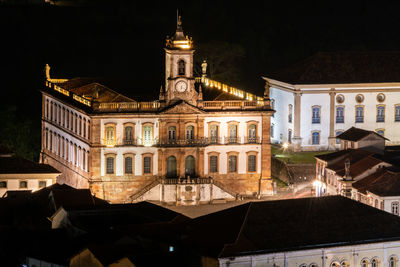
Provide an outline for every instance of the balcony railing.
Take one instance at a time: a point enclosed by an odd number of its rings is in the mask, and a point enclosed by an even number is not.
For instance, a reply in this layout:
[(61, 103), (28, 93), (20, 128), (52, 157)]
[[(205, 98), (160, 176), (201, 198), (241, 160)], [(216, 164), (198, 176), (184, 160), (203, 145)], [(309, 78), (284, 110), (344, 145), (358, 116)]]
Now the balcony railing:
[(170, 184), (174, 185), (179, 184), (209, 184), (213, 183), (213, 179), (211, 178), (165, 178), (160, 181), (164, 184)]
[(340, 117), (336, 117), (336, 123), (344, 123), (344, 117), (342, 116), (338, 116)]
[(261, 143), (261, 138), (259, 137), (250, 137), (246, 136), (244, 139), (244, 142), (247, 144), (257, 144)]
[(312, 123), (315, 124), (320, 123), (320, 117), (313, 117), (312, 119)]
[(384, 116), (378, 116), (377, 115), (376, 122), (384, 122), (385, 120)]
[(204, 101), (203, 104), (203, 108), (206, 109), (255, 109), (262, 108), (264, 105), (264, 101), (261, 100), (257, 101), (247, 101), (238, 100), (234, 101)]
[(364, 121), (364, 117), (362, 116), (356, 116), (355, 121), (355, 122), (359, 123), (363, 123)]

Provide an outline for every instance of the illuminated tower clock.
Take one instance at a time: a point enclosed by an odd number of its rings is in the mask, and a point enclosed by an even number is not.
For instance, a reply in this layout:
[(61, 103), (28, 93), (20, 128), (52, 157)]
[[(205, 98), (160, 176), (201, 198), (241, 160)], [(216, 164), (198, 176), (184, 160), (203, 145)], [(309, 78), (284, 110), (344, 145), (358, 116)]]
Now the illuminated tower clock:
[(192, 39), (184, 35), (182, 28), (182, 23), (180, 15), (177, 21), (177, 27), (175, 35), (172, 37), (167, 37), (165, 52), (166, 57), (165, 60), (165, 79), (166, 77), (165, 86), (165, 99), (168, 104), (178, 100), (184, 100), (196, 106), (198, 95), (194, 87), (195, 80), (193, 76), (193, 58), (194, 50), (192, 47)]

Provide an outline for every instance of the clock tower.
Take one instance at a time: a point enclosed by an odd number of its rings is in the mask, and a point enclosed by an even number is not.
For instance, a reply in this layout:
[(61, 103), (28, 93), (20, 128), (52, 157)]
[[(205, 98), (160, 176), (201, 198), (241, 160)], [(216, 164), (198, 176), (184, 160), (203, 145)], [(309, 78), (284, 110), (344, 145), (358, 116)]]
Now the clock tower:
[(175, 35), (172, 37), (167, 37), (166, 41), (165, 54), (165, 92), (160, 92), (160, 101), (163, 93), (163, 97), (167, 105), (168, 105), (178, 100), (184, 100), (193, 105), (197, 105), (198, 94), (194, 87), (195, 79), (193, 76), (193, 58), (194, 50), (192, 46), (192, 39), (184, 35), (182, 28), (182, 21), (180, 15), (177, 20), (177, 27)]

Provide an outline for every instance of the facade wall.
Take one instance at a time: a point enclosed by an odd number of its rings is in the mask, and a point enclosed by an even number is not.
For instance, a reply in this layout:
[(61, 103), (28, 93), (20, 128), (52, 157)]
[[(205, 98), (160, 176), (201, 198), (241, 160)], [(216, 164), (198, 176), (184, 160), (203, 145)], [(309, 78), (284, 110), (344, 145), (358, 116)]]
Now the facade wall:
[[(2, 197), (8, 190), (12, 191), (25, 190), (30, 190), (35, 191), (42, 188), (39, 187), (39, 182), (46, 182), (46, 186), (49, 186), (55, 183), (55, 176), (54, 179), (40, 177), (42, 178), (23, 177), (26, 175), (21, 175), (20, 179), (16, 179), (18, 178), (3, 176), (5, 177), (0, 177), (0, 182), (4, 182), (3, 181), (7, 182), (7, 187), (5, 188), (0, 188), (0, 197)], [(27, 187), (25, 188), (21, 188), (20, 186), (20, 182), (23, 181), (27, 182)]]
[[(353, 126), (367, 130), (375, 131), (382, 130), (385, 137), (389, 139), (386, 144), (389, 145), (395, 145), (400, 144), (400, 121), (395, 120), (395, 107), (400, 104), (400, 88), (397, 84), (390, 87), (383, 84), (382, 86), (368, 85), (361, 87), (355, 87), (343, 85), (335, 85), (334, 88), (326, 87), (318, 87), (305, 86), (297, 89), (301, 94), (301, 111), (300, 115), (301, 119), (300, 127), (302, 142), (301, 141), (302, 150), (316, 150), (327, 149), (329, 146), (329, 136), (333, 133), (335, 137), (338, 131), (344, 131)], [(294, 89), (281, 89), (277, 86), (271, 85), (271, 97), (275, 102), (275, 116), (271, 118), (271, 123), (274, 124), (275, 131), (273, 139), (271, 136), (272, 142), (286, 142), (288, 135), (288, 129), (295, 128), (287, 122), (288, 105), (293, 104), (293, 95)], [(321, 122), (318, 124), (312, 124), (312, 106), (321, 106)], [(364, 106), (364, 122), (356, 122), (356, 106)], [(336, 107), (344, 107), (344, 122), (336, 122)], [(377, 122), (377, 105), (384, 106), (384, 122)], [(320, 145), (312, 145), (312, 139), (311, 135), (313, 131), (320, 131)], [(360, 94), (364, 97), (363, 101), (359, 104), (356, 100), (356, 96)], [(384, 99), (381, 103), (377, 99), (378, 94), (384, 94)], [(341, 104), (337, 100), (338, 95), (344, 95), (344, 100)], [(329, 148), (340, 148), (337, 143)], [(330, 93), (334, 94), (334, 100), (332, 103)], [(331, 109), (331, 103), (335, 106)], [(329, 123), (332, 117), (333, 123)], [(294, 112), (294, 116), (299, 115)], [(333, 114), (331, 117), (331, 110)]]
[[(395, 241), (393, 242), (384, 242), (347, 246), (305, 250), (297, 251), (290, 251), (282, 253), (275, 253), (256, 255), (241, 257), (223, 258), (219, 260), (219, 266), (236, 266), (234, 267), (244, 266), (248, 267), (253, 266), (267, 266), (306, 267), (313, 265), (319, 267), (329, 267), (336, 263), (340, 266), (362, 266), (362, 261), (367, 259), (368, 263), (367, 266), (370, 266), (372, 259), (378, 259), (378, 266), (389, 267), (390, 257), (395, 260), (397, 266), (400, 254), (400, 241)], [(344, 263), (348, 263), (345, 265), (340, 265)]]
[[(270, 96), (274, 103), (274, 107), (273, 107), (276, 111), (273, 117), (271, 117), (271, 125), (273, 124), (274, 131), (273, 135), (271, 132), (271, 143), (281, 143), (288, 142), (288, 130), (291, 129), (292, 131), (292, 139), (294, 135), (294, 117), (301, 114), (295, 114), (294, 109), (294, 98), (293, 93), (285, 91), (272, 87), (270, 89)], [(292, 105), (293, 107), (292, 123), (290, 123), (288, 119), (289, 113), (289, 105)]]

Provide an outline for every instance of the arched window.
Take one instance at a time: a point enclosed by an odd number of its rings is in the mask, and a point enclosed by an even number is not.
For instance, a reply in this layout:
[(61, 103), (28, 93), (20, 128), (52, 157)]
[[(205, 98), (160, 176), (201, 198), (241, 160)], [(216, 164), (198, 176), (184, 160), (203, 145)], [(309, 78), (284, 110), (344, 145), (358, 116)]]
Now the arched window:
[(184, 60), (180, 60), (178, 63), (178, 75), (185, 75), (185, 62)]
[(371, 267), (378, 267), (378, 260), (375, 258), (371, 260)]
[(20, 181), (19, 184), (19, 188), (24, 189), (28, 187), (28, 185), (27, 181)]
[(344, 107), (337, 107), (336, 110), (336, 123), (344, 123)]
[(218, 172), (218, 156), (214, 155), (212, 157), (211, 155), (209, 159), (210, 163), (210, 173), (214, 173)]
[(171, 140), (176, 140), (176, 127), (174, 126), (170, 126), (168, 129), (168, 138), (171, 142)]
[(391, 256), (389, 259), (389, 267), (396, 267), (397, 265), (397, 258), (395, 256)]
[(187, 126), (186, 129), (186, 139), (189, 140), (193, 140), (194, 138), (194, 127), (192, 126)]
[(392, 214), (397, 215), (399, 215), (399, 202), (397, 201), (391, 203), (391, 208)]
[(320, 136), (319, 132), (313, 132), (312, 135), (312, 144), (315, 145), (319, 145), (320, 141)]
[(125, 144), (132, 144), (133, 140), (133, 127), (131, 126), (126, 126), (125, 129)]
[(248, 143), (256, 143), (257, 139), (256, 141), (257, 133), (257, 128), (255, 124), (250, 124), (248, 127)]
[(363, 259), (361, 262), (361, 267), (368, 267), (368, 260), (367, 259)]
[(125, 174), (132, 174), (133, 172), (133, 160), (131, 156), (126, 156), (125, 159)]
[(356, 106), (356, 115), (355, 122), (360, 123), (364, 122), (364, 107), (362, 106)]
[(190, 155), (186, 157), (185, 162), (185, 177), (187, 176), (194, 177), (195, 175), (195, 160), (193, 156)]
[(340, 264), (337, 262), (332, 262), (330, 266), (331, 267), (340, 267)]

